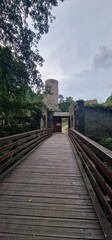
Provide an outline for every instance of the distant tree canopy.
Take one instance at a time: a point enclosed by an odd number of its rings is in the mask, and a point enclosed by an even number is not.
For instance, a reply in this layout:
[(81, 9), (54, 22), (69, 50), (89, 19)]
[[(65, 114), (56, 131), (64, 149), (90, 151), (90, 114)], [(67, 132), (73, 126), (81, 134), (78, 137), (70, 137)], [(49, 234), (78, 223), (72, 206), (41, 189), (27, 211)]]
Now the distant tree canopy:
[(58, 97), (59, 99), (59, 103), (63, 102), (64, 100), (64, 96), (61, 94), (60, 93)]
[(72, 103), (73, 101), (73, 97), (69, 96), (70, 97), (66, 97), (66, 102)]
[(70, 96), (65, 98), (64, 99), (63, 95), (59, 94), (59, 107), (62, 112), (68, 112), (69, 110), (69, 108), (72, 102), (73, 103), (74, 102), (73, 97)]
[[(38, 87), (42, 87), (41, 75), (40, 74), (36, 67), (38, 63), (41, 67), (43, 63), (43, 59), (39, 54), (39, 52), (37, 46), (42, 34), (47, 33), (48, 33), (49, 29), (49, 23), (53, 21), (55, 18), (51, 13), (51, 11), (53, 7), (58, 6), (58, 0), (11, 0), (13, 1), (7, 0), (1, 0), (0, 3), (0, 29), (1, 45), (9, 47), (14, 53), (20, 57), (21, 61), (23, 61), (27, 70), (28, 75), (30, 82), (30, 84), (34, 85), (34, 84)], [(62, 1), (63, 3), (63, 0), (59, 0)]]
[(105, 104), (108, 106), (112, 106), (112, 92), (111, 95), (106, 99)]

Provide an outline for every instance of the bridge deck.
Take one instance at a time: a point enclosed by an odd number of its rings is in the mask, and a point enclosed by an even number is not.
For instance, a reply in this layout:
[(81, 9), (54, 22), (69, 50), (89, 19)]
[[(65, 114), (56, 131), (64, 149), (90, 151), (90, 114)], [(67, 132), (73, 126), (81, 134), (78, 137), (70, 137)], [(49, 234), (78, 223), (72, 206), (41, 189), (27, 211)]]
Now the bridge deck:
[(0, 239), (16, 240), (19, 239), (23, 240), (43, 239), (43, 240), (50, 239), (54, 240), (65, 239), (73, 239), (77, 240), (92, 239), (104, 239), (101, 228), (83, 179), (80, 172), (79, 168), (68, 139), (67, 135), (63, 134), (56, 134), (47, 140), (14, 170), (4, 178), (0, 184)]

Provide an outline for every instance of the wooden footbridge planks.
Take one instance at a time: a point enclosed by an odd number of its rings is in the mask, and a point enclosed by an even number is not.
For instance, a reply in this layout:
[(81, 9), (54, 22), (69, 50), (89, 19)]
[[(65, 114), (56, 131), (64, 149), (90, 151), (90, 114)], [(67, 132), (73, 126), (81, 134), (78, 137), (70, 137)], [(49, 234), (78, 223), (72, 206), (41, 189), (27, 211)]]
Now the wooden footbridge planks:
[(9, 174), (4, 178), (0, 184), (0, 240), (27, 240), (39, 239), (46, 240), (48, 239), (57, 240), (63, 239), (68, 240), (68, 239), (83, 240), (88, 239), (103, 240), (104, 238), (101, 228), (83, 179), (80, 172), (77, 162), (75, 158), (68, 138), (66, 134), (55, 134), (47, 140), (25, 160), (19, 165)]

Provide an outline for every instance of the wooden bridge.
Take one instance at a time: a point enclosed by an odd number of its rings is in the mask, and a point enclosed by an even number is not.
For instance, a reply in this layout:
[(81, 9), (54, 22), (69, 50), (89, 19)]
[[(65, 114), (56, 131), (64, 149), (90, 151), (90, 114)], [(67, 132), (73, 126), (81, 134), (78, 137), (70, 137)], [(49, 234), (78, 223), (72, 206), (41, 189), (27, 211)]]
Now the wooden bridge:
[(0, 189), (0, 240), (35, 240), (33, 239), (45, 240), (49, 239), (56, 240), (68, 240), (72, 239), (79, 240), (105, 240), (103, 239), (111, 240), (112, 238), (111, 222), (112, 218), (112, 173), (110, 169), (112, 164), (112, 152), (100, 146), (91, 140), (85, 137), (81, 134), (73, 130), (69, 130), (69, 135), (60, 133), (52, 135), (52, 130), (44, 129), (16, 135), (0, 139), (0, 148), (1, 152), (0, 161), (0, 172), (1, 176)]

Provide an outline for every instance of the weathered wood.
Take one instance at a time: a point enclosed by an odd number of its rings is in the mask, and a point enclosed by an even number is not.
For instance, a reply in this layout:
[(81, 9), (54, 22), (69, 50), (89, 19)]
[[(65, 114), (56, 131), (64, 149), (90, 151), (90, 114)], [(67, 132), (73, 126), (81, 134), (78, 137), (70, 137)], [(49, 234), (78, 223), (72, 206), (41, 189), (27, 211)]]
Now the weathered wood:
[(8, 227), (7, 228), (7, 224), (3, 224), (5, 223), (1, 224), (1, 227), (5, 228), (5, 231), (10, 233), (23, 234), (27, 233), (27, 235), (34, 235), (38, 237), (39, 235), (42, 236), (53, 236), (57, 237), (58, 235), (59, 239), (61, 237), (70, 237), (79, 238), (79, 239), (83, 237), (89, 239), (103, 239), (103, 237), (102, 232), (98, 229), (94, 229), (92, 232), (92, 229), (74, 228), (76, 227), (71, 228), (59, 227), (60, 226), (56, 227), (56, 225), (54, 228), (49, 226), (34, 226), (28, 225), (30, 226), (24, 225), (13, 224)]
[[(103, 162), (101, 158), (100, 160), (91, 149), (90, 151), (89, 147), (87, 147), (80, 139), (79, 140), (77, 136), (76, 138), (77, 142), (81, 145), (79, 146), (83, 146), (82, 147), (87, 153), (90, 157), (92, 161), (96, 164), (96, 166), (100, 168), (101, 171), (105, 174), (108, 179), (112, 182), (112, 174), (110, 170), (110, 168), (109, 170), (105, 164), (105, 161), (103, 164), (104, 159)], [(112, 161), (112, 159), (110, 160)], [(112, 162), (110, 163), (112, 164)]]
[(74, 199), (70, 199), (68, 195), (68, 198), (61, 198), (41, 197), (37, 197), (39, 198), (32, 196), (23, 196), (3, 195), (1, 201), (8, 201), (8, 200), (12, 202), (12, 203), (15, 202), (21, 202), (23, 204), (24, 202), (28, 202), (31, 201), (38, 204), (38, 203), (42, 202), (40, 203), (46, 203), (50, 204), (48, 203), (55, 204), (53, 203), (60, 204), (67, 204), (72, 205), (77, 204), (75, 205), (79, 204), (82, 205), (86, 204), (84, 205), (89, 205), (89, 204), (91, 205), (90, 197), (87, 196), (87, 195), (83, 197), (84, 196), (75, 195), (75, 198)]
[(96, 142), (85, 136), (78, 132), (74, 130), (71, 131), (74, 132), (77, 137), (78, 135), (79, 140), (80, 138), (82, 142), (83, 141), (89, 148), (90, 149), (105, 162), (105, 161), (111, 164), (112, 164), (112, 151), (102, 146)]
[(89, 240), (101, 240), (105, 239), (97, 216), (92, 203), (82, 176), (72, 150), (67, 136), (62, 134), (56, 134), (47, 140), (36, 150), (30, 155), (8, 175), (1, 181), (0, 186), (0, 239), (8, 239), (13, 240), (20, 239), (24, 240), (39, 239), (47, 239), (58, 240), (62, 239)]
[(108, 164), (112, 163), (112, 152), (107, 150), (104, 149), (106, 148), (103, 148), (98, 144), (79, 133), (73, 130), (69, 130), (69, 134), (72, 142), (75, 147), (76, 148), (84, 166), (93, 186), (108, 216), (109, 216), (110, 220), (112, 220), (112, 175), (112, 171), (110, 171)]
[[(2, 233), (1, 235), (0, 233), (0, 239), (3, 240), (10, 240), (8, 239), (15, 240), (21, 240), (21, 236), (17, 236), (17, 234), (8, 234), (8, 237), (7, 234)], [(58, 239), (62, 240), (66, 239), (67, 240), (74, 240), (74, 238), (69, 237), (67, 238), (63, 237), (65, 238), (61, 237), (60, 238), (58, 237), (47, 236), (49, 237), (45, 236), (38, 236), (38, 240), (60, 240)], [(33, 235), (32, 236), (28, 235), (30, 236), (26, 235), (22, 235), (23, 239), (22, 237), (22, 240), (35, 240), (35, 239), (37, 240), (37, 236)], [(87, 237), (86, 239), (84, 238), (80, 238), (80, 240), (87, 240)], [(79, 240), (79, 238), (75, 238), (75, 240)]]
[(34, 148), (38, 145), (44, 140), (50, 136), (51, 136), (52, 132), (52, 130), (50, 129), (39, 129), (41, 130), (37, 130), (25, 133), (14, 135), (9, 137), (1, 138), (0, 139), (0, 151), (1, 149), (0, 158), (0, 178), (4, 177), (4, 173), (8, 171), (6, 170), (12, 169), (12, 165), (17, 164), (15, 163), (20, 161), (19, 160), (27, 154)]
[[(47, 226), (54, 227), (54, 226), (58, 227), (75, 228), (80, 228), (85, 229), (85, 225), (86, 227), (86, 229), (100, 229), (100, 226), (98, 221), (91, 220), (91, 221), (83, 219), (69, 219), (69, 221), (65, 218), (53, 218), (31, 217), (20, 216), (12, 215), (14, 216), (7, 215), (4, 222), (0, 219), (0, 223), (9, 224), (11, 220), (11, 224), (16, 224), (20, 225), (22, 224), (28, 226)], [(2, 214), (1, 217), (3, 217)]]
[(76, 151), (78, 147), (74, 148), (74, 144), (73, 146), (72, 144), (73, 150), (77, 158), (78, 164), (80, 168), (82, 175), (84, 179), (89, 193), (91, 197), (92, 202), (97, 213), (98, 218), (101, 224), (104, 234), (107, 237), (105, 238), (111, 240), (112, 236), (112, 230), (111, 225), (107, 220), (105, 213), (104, 213), (97, 197), (89, 179), (86, 172), (85, 173), (84, 168), (78, 156)]

